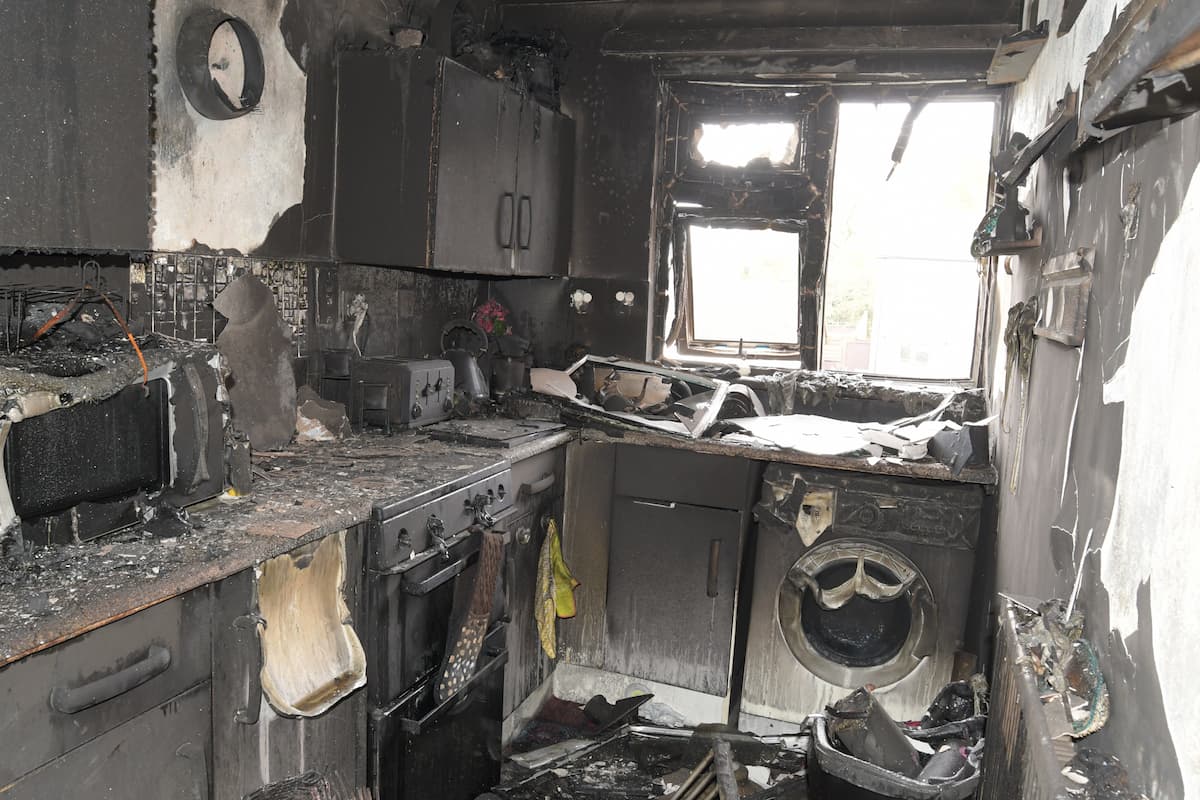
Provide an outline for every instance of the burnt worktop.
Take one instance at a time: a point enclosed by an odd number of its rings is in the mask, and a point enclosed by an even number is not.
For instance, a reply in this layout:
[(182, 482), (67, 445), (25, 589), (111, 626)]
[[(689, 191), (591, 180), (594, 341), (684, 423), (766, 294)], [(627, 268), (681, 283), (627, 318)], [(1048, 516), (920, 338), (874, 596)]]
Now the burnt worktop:
[(417, 431), (393, 436), (365, 435), (334, 443), (295, 445), (280, 453), (256, 454), (252, 495), (236, 499), (222, 498), (191, 509), (175, 535), (155, 536), (141, 526), (82, 545), (48, 547), (37, 552), (29, 563), (15, 569), (0, 565), (0, 666), (195, 588), (222, 579), (303, 544), (367, 521), (374, 501), (413, 496), (443, 486), (468, 483), (481, 474), (560, 445), (573, 437), (568, 431), (551, 434), (521, 446), (505, 450), (437, 442)]
[(190, 590), (224, 578), (308, 542), (367, 521), (374, 501), (411, 497), (442, 486), (471, 482), (476, 476), (558, 446), (577, 437), (679, 449), (758, 460), (898, 476), (991, 485), (996, 481), (994, 468), (968, 469), (955, 478), (945, 466), (933, 461), (873, 464), (860, 457), (830, 457), (710, 439), (696, 440), (654, 432), (626, 431), (620, 437), (589, 429), (567, 429), (513, 448), (499, 449), (437, 441), (418, 431), (392, 436), (362, 435), (337, 443), (294, 445), (282, 452), (256, 455), (253, 494), (243, 498), (223, 498), (191, 509), (178, 535), (154, 535), (139, 527), (82, 545), (50, 547), (39, 551), (25, 567), (16, 570), (0, 565), (0, 666)]
[(587, 440), (687, 450), (693, 452), (739, 457), (751, 460), (889, 476), (994, 486), (997, 482), (997, 474), (993, 466), (969, 467), (956, 476), (946, 465), (928, 457), (919, 461), (903, 461), (899, 459), (869, 459), (863, 456), (841, 455), (837, 456), (819, 455), (764, 445), (727, 441), (717, 438), (694, 439), (647, 429), (626, 429), (619, 432), (584, 429), (581, 436)]

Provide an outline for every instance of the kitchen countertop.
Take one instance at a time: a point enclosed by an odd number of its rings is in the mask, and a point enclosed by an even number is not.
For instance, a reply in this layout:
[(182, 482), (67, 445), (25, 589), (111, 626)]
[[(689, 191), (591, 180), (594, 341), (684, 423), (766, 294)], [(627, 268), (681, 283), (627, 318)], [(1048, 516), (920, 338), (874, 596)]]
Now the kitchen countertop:
[(828, 469), (861, 472), (872, 474), (993, 486), (997, 483), (997, 474), (993, 466), (966, 468), (956, 477), (947, 466), (931, 458), (919, 461), (879, 460), (872, 464), (863, 456), (831, 456), (815, 455), (799, 451), (739, 442), (726, 442), (719, 439), (694, 439), (646, 429), (624, 429), (618, 434), (588, 428), (583, 430), (582, 437), (587, 440), (682, 449), (695, 452), (746, 458), (754, 460)]
[(503, 466), (564, 444), (576, 435), (573, 431), (560, 431), (508, 450), (437, 442), (418, 431), (393, 436), (365, 435), (334, 443), (296, 444), (283, 452), (254, 455), (255, 475), (251, 495), (233, 500), (224, 498), (191, 508), (179, 535), (159, 538), (138, 527), (85, 544), (44, 548), (18, 570), (0, 566), (0, 666), (56, 644), (203, 585), (220, 580), (311, 541), (367, 521), (374, 501), (410, 497), (441, 486), (468, 483)]
[(966, 469), (957, 477), (936, 461), (869, 464), (865, 458), (816, 456), (799, 452), (709, 439), (696, 440), (650, 431), (626, 431), (618, 436), (592, 429), (567, 428), (506, 450), (436, 441), (418, 430), (393, 436), (361, 435), (337, 443), (297, 444), (282, 452), (255, 454), (253, 494), (239, 499), (223, 498), (192, 508), (179, 536), (155, 536), (138, 527), (85, 544), (44, 548), (19, 570), (0, 565), (0, 667), (11, 662), (191, 590), (222, 579), (309, 542), (367, 521), (375, 501), (410, 497), (439, 487), (469, 483), (504, 466), (554, 448), (576, 438), (671, 448), (805, 466), (988, 485), (996, 484), (995, 468)]

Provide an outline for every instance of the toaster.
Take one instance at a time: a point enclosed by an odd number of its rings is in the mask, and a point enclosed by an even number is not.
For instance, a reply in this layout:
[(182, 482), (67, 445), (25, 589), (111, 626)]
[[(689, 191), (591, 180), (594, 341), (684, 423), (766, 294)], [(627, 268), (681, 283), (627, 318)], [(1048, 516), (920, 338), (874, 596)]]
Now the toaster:
[(454, 371), (450, 361), (436, 359), (408, 359), (396, 357), (366, 357), (354, 359), (351, 365), (349, 417), (356, 429), (368, 426), (383, 428), (390, 433), (393, 427), (408, 428), (431, 424), (448, 418), (453, 408)]

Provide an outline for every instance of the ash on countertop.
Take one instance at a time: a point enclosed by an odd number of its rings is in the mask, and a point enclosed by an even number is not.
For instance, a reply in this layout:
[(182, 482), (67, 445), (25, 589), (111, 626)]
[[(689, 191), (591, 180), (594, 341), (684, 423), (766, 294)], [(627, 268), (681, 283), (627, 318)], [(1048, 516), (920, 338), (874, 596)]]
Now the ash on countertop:
[(143, 525), (81, 545), (46, 547), (27, 560), (0, 562), (0, 666), (169, 598), (233, 574), (313, 540), (366, 521), (376, 500), (408, 497), (456, 482), (469, 482), (475, 476), (564, 443), (572, 436), (566, 432), (548, 436), (515, 450), (501, 451), (434, 441), (418, 432), (392, 436), (364, 435), (336, 443), (295, 445), (283, 452), (256, 455), (253, 494), (244, 498), (220, 500), (192, 508), (181, 523), (169, 527), (168, 536), (154, 536)]

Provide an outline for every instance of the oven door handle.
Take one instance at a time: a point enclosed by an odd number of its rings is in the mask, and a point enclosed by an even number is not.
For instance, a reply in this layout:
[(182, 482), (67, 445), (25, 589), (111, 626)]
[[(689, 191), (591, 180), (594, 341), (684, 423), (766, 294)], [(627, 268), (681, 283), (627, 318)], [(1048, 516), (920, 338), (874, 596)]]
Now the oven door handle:
[(461, 574), (465, 569), (477, 560), (481, 547), (479, 537), (475, 537), (474, 541), (469, 545), (468, 551), (457, 560), (429, 576), (419, 581), (404, 579), (401, 584), (401, 591), (411, 596), (424, 596)]
[(490, 661), (481, 668), (454, 694), (428, 712), (425, 716), (418, 719), (403, 717), (398, 721), (405, 734), (418, 735), (425, 732), (456, 706), (467, 698), (477, 685), (502, 668), (508, 661), (508, 649), (504, 647)]

